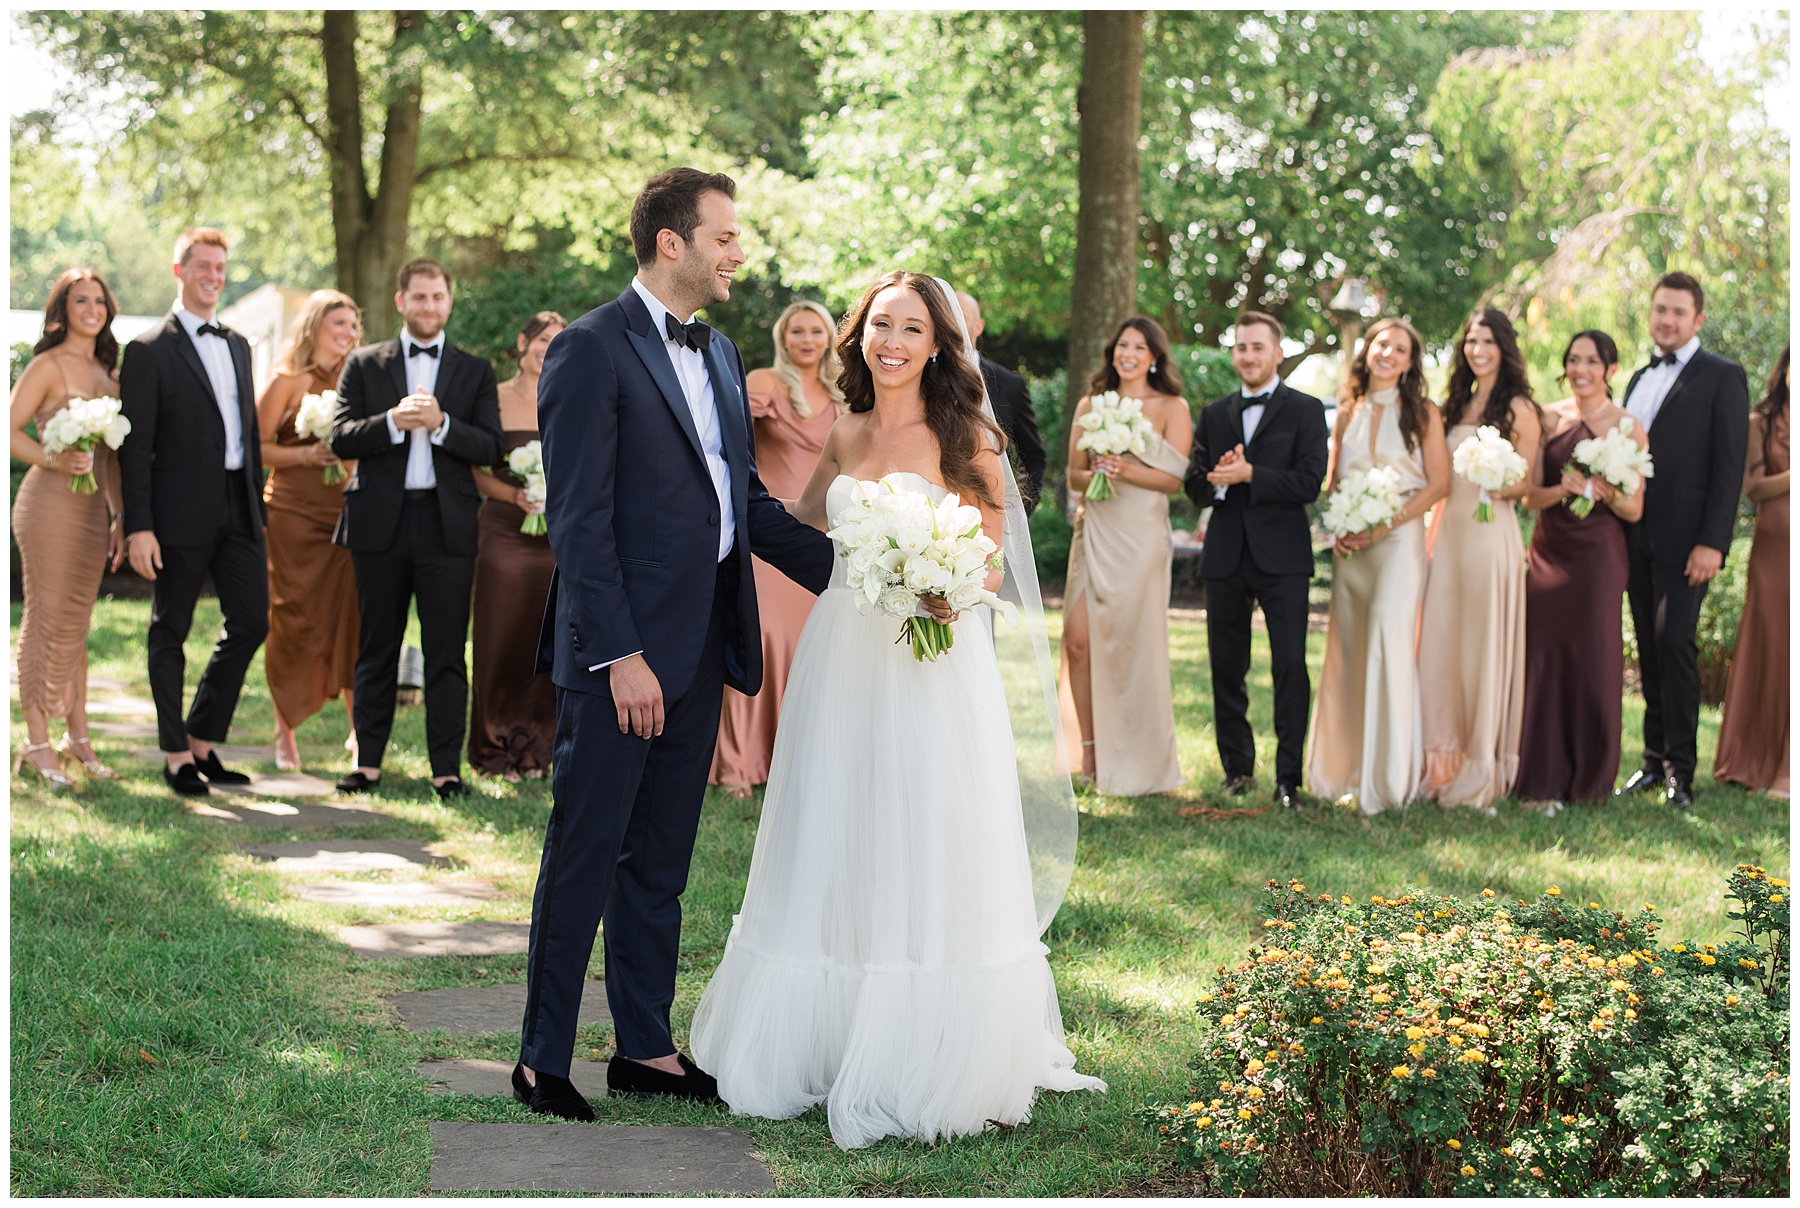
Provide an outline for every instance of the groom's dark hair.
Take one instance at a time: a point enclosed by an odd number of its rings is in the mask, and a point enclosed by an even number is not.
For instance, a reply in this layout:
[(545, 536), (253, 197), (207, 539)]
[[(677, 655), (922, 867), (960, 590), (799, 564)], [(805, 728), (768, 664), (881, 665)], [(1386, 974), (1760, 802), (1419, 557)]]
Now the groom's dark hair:
[(735, 201), (735, 180), (723, 173), (710, 173), (687, 167), (678, 167), (659, 173), (648, 181), (635, 199), (630, 216), (630, 231), (637, 262), (641, 266), (653, 263), (656, 256), (656, 237), (661, 230), (671, 230), (689, 244), (700, 221), (699, 200), (704, 193), (716, 191)]

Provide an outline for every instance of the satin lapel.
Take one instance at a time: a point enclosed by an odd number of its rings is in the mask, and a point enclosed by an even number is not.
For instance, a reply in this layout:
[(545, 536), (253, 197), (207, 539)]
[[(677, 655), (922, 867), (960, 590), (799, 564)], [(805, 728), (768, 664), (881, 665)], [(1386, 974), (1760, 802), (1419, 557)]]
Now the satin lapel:
[(741, 511), (747, 499), (749, 449), (745, 423), (746, 405), (735, 379), (730, 372), (716, 337), (708, 346), (705, 357), (720, 425), (722, 445), (727, 464), (731, 471), (734, 501)]
[(1703, 350), (1697, 350), (1682, 368), (1676, 379), (1671, 385), (1658, 412), (1658, 418), (1669, 410), (1671, 405), (1677, 402), (1684, 390), (1695, 379)]
[(1228, 436), (1232, 441), (1233, 446), (1243, 443), (1243, 413), (1245, 409), (1245, 401), (1240, 391), (1233, 395), (1229, 407), (1229, 427)]
[(663, 341), (628, 327), (627, 335), (634, 349), (655, 383), (682, 430), (704, 466), (704, 453), (694, 421)]
[(460, 375), (463, 366), (464, 354), (446, 341), (440, 352), (441, 361), (435, 393), (441, 407), (448, 413), (448, 408), (444, 407), (445, 400), (451, 396), (451, 389)]
[(209, 376), (194, 341), (188, 334), (178, 318), (171, 314), (167, 322), (181, 357), (187, 363), (216, 409), (217, 399)]
[(396, 390), (396, 401), (407, 396), (410, 392), (410, 387), (407, 379), (404, 352), (401, 340), (397, 338), (391, 344), (387, 352), (387, 367), (389, 377)]
[[(1276, 389), (1264, 402), (1264, 410), (1255, 433), (1246, 444), (1246, 454), (1256, 443), (1269, 429), (1272, 422), (1285, 402), (1282, 389)], [(1240, 432), (1242, 424), (1242, 411), (1240, 407)]]
[(241, 421), (245, 434), (258, 432), (258, 420), (256, 411), (249, 345), (243, 337), (234, 332), (227, 342), (230, 350), (238, 392), (238, 398)]

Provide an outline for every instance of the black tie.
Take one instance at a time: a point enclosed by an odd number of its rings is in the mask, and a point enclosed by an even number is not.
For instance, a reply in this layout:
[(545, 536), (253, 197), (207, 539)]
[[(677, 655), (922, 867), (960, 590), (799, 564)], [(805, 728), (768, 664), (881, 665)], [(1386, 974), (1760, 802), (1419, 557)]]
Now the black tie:
[(665, 327), (668, 339), (680, 346), (704, 353), (708, 346), (712, 329), (704, 323), (697, 320), (684, 324), (679, 321), (671, 314), (665, 314)]
[(1650, 360), (1649, 367), (1654, 368), (1664, 365), (1678, 365), (1678, 357), (1673, 351), (1659, 356), (1653, 355)]
[(425, 355), (436, 359), (439, 355), (439, 345), (423, 346), (409, 343), (407, 357)]
[(200, 325), (196, 332), (196, 336), (214, 335), (223, 338), (225, 334), (225, 329), (216, 323), (206, 322)]

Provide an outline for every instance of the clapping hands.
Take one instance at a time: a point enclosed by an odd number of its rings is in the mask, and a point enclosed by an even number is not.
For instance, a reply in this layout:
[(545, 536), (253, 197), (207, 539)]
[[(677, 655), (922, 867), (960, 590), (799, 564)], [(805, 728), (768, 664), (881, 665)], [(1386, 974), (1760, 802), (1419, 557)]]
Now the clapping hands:
[(1242, 443), (1223, 454), (1210, 472), (1206, 476), (1209, 483), (1217, 487), (1224, 487), (1253, 481), (1253, 468), (1246, 459)]
[(422, 393), (416, 393), (407, 396), (390, 411), (396, 428), (402, 431), (417, 429), (433, 431), (440, 426), (443, 420), (443, 413), (434, 395)]

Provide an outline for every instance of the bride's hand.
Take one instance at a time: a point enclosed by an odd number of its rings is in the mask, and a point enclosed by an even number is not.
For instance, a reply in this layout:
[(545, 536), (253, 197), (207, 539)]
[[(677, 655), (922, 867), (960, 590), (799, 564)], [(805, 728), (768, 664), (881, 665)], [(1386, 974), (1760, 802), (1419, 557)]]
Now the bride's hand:
[(953, 611), (948, 603), (943, 597), (934, 595), (927, 595), (920, 598), (920, 603), (932, 619), (940, 623), (949, 624), (958, 619), (960, 613)]

